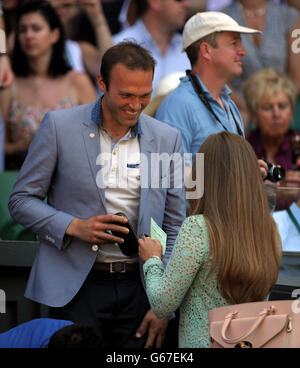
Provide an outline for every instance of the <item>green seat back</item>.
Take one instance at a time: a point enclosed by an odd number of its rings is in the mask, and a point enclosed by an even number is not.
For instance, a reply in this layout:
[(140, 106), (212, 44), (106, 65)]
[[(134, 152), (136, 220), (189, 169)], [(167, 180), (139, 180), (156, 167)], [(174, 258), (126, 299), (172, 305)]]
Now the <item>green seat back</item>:
[(18, 171), (5, 171), (0, 173), (0, 238), (4, 240), (14, 240), (31, 241), (35, 241), (36, 237), (34, 233), (27, 229), (26, 229), (21, 225), (15, 222), (11, 217), (8, 210), (8, 200), (12, 190), (15, 181), (18, 175)]

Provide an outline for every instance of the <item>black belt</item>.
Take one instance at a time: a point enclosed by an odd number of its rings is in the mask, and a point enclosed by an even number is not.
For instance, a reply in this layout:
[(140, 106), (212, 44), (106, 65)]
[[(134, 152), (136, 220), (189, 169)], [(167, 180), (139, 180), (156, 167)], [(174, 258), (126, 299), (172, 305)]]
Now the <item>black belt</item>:
[(111, 273), (120, 273), (135, 272), (139, 272), (139, 263), (131, 263), (117, 262), (114, 262), (110, 263), (96, 263), (94, 264), (92, 269), (94, 270)]

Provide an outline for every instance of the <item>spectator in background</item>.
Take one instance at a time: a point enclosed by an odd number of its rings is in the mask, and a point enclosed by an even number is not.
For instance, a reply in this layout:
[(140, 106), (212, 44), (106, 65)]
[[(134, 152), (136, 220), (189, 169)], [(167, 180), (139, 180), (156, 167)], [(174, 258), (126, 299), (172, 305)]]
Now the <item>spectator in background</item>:
[(53, 334), (57, 331), (65, 327), (73, 324), (73, 322), (64, 320), (58, 320), (47, 318), (38, 318), (21, 324), (8, 330), (0, 334), (0, 348), (46, 348)]
[(283, 5), (287, 5), (288, 6), (293, 7), (299, 11), (300, 11), (300, 5), (299, 0), (273, 0), (274, 2), (279, 3)]
[(135, 23), (139, 16), (138, 11), (137, 0), (124, 0), (120, 11), (118, 19), (119, 21), (121, 30), (123, 30), (131, 26)]
[(65, 59), (64, 52), (64, 32), (58, 15), (47, 1), (33, 1), (23, 6), (19, 11), (17, 18), (15, 44), (12, 55), (12, 63), (15, 79), (12, 85), (3, 91), (0, 97), (0, 104), (4, 122), (6, 135), (5, 139), (6, 169), (19, 169), (26, 155), (28, 147), (35, 132), (39, 126), (44, 115), (49, 110), (60, 109), (90, 102), (98, 97), (95, 89), (86, 74), (72, 71)]
[(38, 318), (19, 325), (3, 333), (0, 333), (0, 348), (45, 348), (47, 347), (52, 349), (75, 348), (102, 348), (104, 345), (103, 338), (96, 329), (92, 326), (80, 324), (74, 324), (73, 322), (65, 320), (57, 320), (49, 318)]
[[(112, 46), (113, 43), (110, 30), (103, 11), (101, 0), (49, 0), (53, 7), (56, 9), (67, 32), (66, 51), (68, 59), (73, 69), (79, 71), (85, 71), (96, 81), (102, 56), (107, 49)], [(95, 33), (96, 45), (81, 39), (74, 39), (76, 23), (74, 23), (74, 17), (83, 9), (88, 15)], [(72, 40), (70, 38), (71, 34), (73, 34)], [(82, 33), (84, 30), (80, 30)]]
[(2, 0), (3, 14), (3, 15), (5, 26), (7, 41), (7, 51), (9, 55), (10, 55), (13, 48), (15, 37), (15, 32), (14, 32), (16, 24), (16, 14), (18, 10), (22, 4), (22, 0)]
[[(183, 32), (183, 49), (186, 53), (192, 65), (191, 75), (182, 78), (179, 86), (166, 97), (160, 106), (156, 114), (156, 118), (180, 130), (182, 134), (184, 152), (191, 155), (192, 159), (186, 159), (186, 171), (188, 176), (194, 158), (204, 140), (211, 134), (226, 130), (244, 136), (244, 129), (242, 119), (236, 106), (230, 97), (231, 92), (227, 85), (233, 78), (241, 74), (242, 70), (242, 59), (245, 54), (241, 40), (241, 33), (257, 33), (257, 30), (239, 26), (232, 18), (221, 12), (205, 12), (196, 14), (186, 22)], [(198, 88), (202, 90), (201, 94)]]
[[(282, 73), (273, 69), (262, 69), (252, 74), (246, 81), (243, 87), (243, 93), (252, 120), (255, 126), (255, 130), (250, 133), (247, 138), (254, 149), (258, 158), (264, 158), (274, 164), (279, 165), (286, 170), (286, 175), (284, 180), (281, 184), (284, 186), (300, 187), (300, 156), (298, 158), (294, 153), (293, 148), (297, 138), (300, 145), (300, 133), (297, 133), (290, 128), (295, 108), (296, 93), (293, 83)], [(286, 208), (291, 203), (285, 202), (278, 202), (277, 209), (283, 206)], [(298, 147), (298, 154), (300, 155), (300, 151)]]
[[(3, 53), (6, 52), (6, 43), (5, 38), (0, 40), (2, 44), (1, 47), (1, 51), (2, 55), (0, 57), (0, 86), (3, 88), (7, 87), (12, 83), (13, 77), (13, 73), (11, 69), (10, 61), (8, 55), (4, 55)], [(0, 29), (5, 31), (6, 33), (6, 29), (4, 20), (2, 6), (0, 2)]]
[(153, 90), (155, 96), (157, 83), (166, 75), (175, 72), (183, 72), (191, 66), (185, 53), (181, 53), (182, 45), (182, 37), (178, 32), (183, 26), (187, 16), (188, 2), (187, 0), (178, 1), (174, 0), (141, 0), (137, 2), (138, 13), (141, 17), (136, 21), (134, 25), (113, 36), (113, 40), (115, 44), (126, 39), (133, 39), (144, 47), (150, 51), (157, 63), (153, 81)]
[[(189, 14), (191, 15), (191, 16), (197, 12), (210, 11), (220, 11), (231, 4), (235, 1), (238, 1), (236, 0), (189, 0), (190, 4)], [(273, 2), (294, 7), (300, 11), (300, 4), (299, 0), (272, 0)], [(250, 3), (250, 1), (247, 2)]]
[(282, 73), (274, 69), (262, 69), (254, 73), (248, 78), (243, 87), (243, 94), (252, 120), (255, 126), (255, 130), (250, 133), (247, 138), (256, 153), (258, 158), (266, 158), (269, 162), (282, 166), (286, 171), (285, 185), (295, 185), (300, 187), (300, 171), (294, 171), (297, 167), (297, 157), (293, 157), (293, 140), (296, 136), (300, 138), (300, 133), (297, 133), (290, 128), (295, 108), (296, 93), (293, 83)]
[[(179, 232), (168, 264), (165, 271), (161, 259), (161, 243), (150, 238), (140, 239), (139, 255), (144, 262), (143, 268), (146, 284), (146, 290), (152, 309), (158, 318), (166, 317), (180, 306), (179, 337), (179, 347), (184, 348), (209, 347), (209, 332), (208, 313), (210, 309), (230, 304), (243, 303), (265, 300), (277, 279), (281, 259), (279, 249), (280, 240), (270, 212), (262, 179), (258, 168), (255, 154), (249, 143), (243, 138), (228, 132), (208, 136), (198, 152), (204, 154), (204, 193), (202, 197), (190, 200), (190, 216), (184, 222)], [(197, 166), (194, 162), (193, 177), (198, 177), (195, 171)]]
[[(6, 39), (4, 31), (4, 24), (2, 8), (0, 2), (0, 32), (1, 30), (0, 39), (0, 88), (4, 88), (9, 86), (12, 82), (13, 78), (13, 74), (11, 68), (10, 62), (8, 56), (4, 54), (6, 51)], [(0, 172), (4, 170), (4, 125), (1, 110), (0, 111)]]
[(291, 45), (294, 40), (291, 35), (293, 29), (300, 28), (300, 22), (299, 13), (296, 9), (275, 3), (271, 0), (258, 0), (254, 1), (238, 0), (222, 10), (242, 25), (260, 30), (263, 33), (252, 35), (245, 35), (243, 39), (243, 44), (246, 54), (243, 60), (243, 73), (232, 80), (230, 85), (233, 89), (233, 93), (232, 97), (243, 115), (244, 121), (248, 120), (246, 105), (242, 97), (242, 84), (252, 73), (260, 69), (267, 68), (274, 68), (289, 75), (296, 87), (297, 95), (300, 91), (300, 53), (294, 53)]
[(123, 4), (124, 0), (101, 0), (102, 2), (103, 9), (110, 28), (112, 34), (115, 34), (121, 31), (121, 26), (118, 19), (119, 14)]

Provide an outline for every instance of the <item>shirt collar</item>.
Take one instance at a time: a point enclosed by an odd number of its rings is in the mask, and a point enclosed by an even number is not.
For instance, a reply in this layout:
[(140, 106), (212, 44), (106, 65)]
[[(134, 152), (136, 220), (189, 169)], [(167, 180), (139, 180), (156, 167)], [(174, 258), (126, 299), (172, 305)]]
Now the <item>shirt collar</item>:
[[(102, 108), (101, 103), (103, 96), (99, 98), (98, 99), (95, 105), (92, 110), (91, 117), (92, 121), (94, 121), (100, 128), (104, 129), (102, 123), (102, 114), (101, 112)], [(132, 139), (138, 135), (142, 135), (143, 134), (140, 121), (140, 117), (137, 122), (131, 129), (131, 133), (130, 134)]]
[[(143, 42), (151, 42), (155, 44), (158, 47), (155, 41), (152, 36), (147, 29), (144, 23), (140, 18), (139, 20), (137, 20), (134, 26), (136, 27), (135, 32), (138, 32), (138, 34), (142, 34), (143, 36)], [(169, 43), (168, 47), (176, 47), (179, 43), (181, 46), (182, 42), (182, 37), (179, 32), (176, 32), (172, 37)]]
[[(232, 90), (226, 85), (225, 84), (221, 91), (220, 95), (224, 96), (225, 97), (229, 97), (232, 92)], [(198, 75), (196, 75), (204, 92), (205, 93), (209, 95), (211, 98), (211, 96), (208, 90), (201, 80)]]
[(139, 20), (137, 20), (135, 24), (136, 30), (139, 34), (143, 34), (144, 40), (145, 41), (152, 41), (153, 43), (153, 39), (151, 35), (148, 31), (144, 23), (140, 18)]

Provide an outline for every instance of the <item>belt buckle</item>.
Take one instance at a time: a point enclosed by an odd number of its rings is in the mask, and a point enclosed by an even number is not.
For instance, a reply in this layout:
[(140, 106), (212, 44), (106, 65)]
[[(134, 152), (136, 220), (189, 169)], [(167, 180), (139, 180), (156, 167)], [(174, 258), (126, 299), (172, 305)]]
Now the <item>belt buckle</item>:
[(115, 271), (113, 265), (116, 263), (112, 262), (110, 264), (110, 273), (125, 273), (126, 271), (126, 265), (127, 264), (123, 263), (122, 262), (123, 268), (122, 270), (118, 272), (119, 271)]

